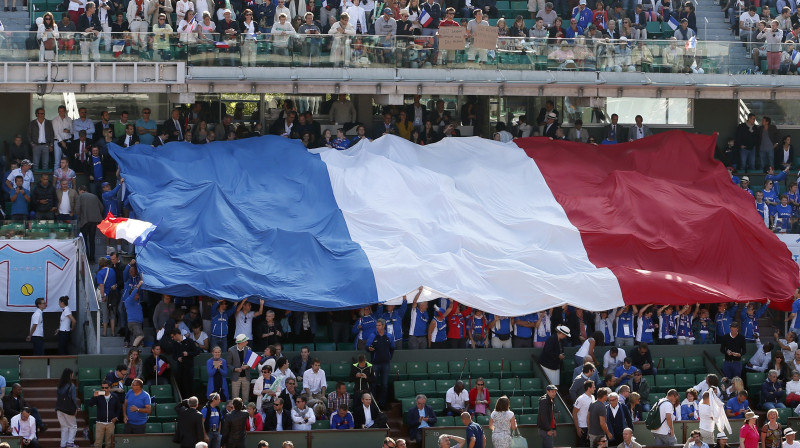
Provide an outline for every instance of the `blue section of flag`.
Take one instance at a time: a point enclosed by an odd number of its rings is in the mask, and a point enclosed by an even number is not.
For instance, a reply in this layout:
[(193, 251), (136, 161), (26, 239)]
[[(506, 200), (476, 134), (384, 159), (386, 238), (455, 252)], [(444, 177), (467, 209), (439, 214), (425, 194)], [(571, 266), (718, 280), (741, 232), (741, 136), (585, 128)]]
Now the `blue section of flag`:
[(676, 28), (679, 28), (680, 24), (675, 17), (671, 16), (669, 18), (668, 24), (670, 28), (674, 31), (678, 29)]
[(139, 219), (151, 222), (164, 221), (137, 258), (147, 289), (179, 296), (204, 295), (235, 300), (263, 298), (272, 306), (286, 309), (316, 311), (364, 306), (378, 301), (373, 271), (362, 248), (351, 240), (345, 221), (333, 195), (327, 168), (317, 155), (309, 153), (299, 141), (273, 136), (198, 145), (178, 142), (156, 149), (144, 144), (124, 149), (111, 144), (110, 152), (119, 163), (130, 193), (130, 202)]
[(418, 20), (422, 26), (426, 26), (433, 20), (432, 18), (425, 9), (421, 9), (418, 19)]

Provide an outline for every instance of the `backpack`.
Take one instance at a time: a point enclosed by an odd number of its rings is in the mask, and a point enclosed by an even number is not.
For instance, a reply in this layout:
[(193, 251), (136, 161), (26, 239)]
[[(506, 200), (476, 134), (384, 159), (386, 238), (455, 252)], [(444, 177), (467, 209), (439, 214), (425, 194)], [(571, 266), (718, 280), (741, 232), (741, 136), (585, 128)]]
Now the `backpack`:
[(656, 430), (662, 426), (665, 420), (660, 420), (660, 413), (659, 409), (661, 405), (665, 402), (665, 399), (660, 399), (656, 404), (651, 410), (648, 414), (645, 423), (646, 428), (649, 430)]

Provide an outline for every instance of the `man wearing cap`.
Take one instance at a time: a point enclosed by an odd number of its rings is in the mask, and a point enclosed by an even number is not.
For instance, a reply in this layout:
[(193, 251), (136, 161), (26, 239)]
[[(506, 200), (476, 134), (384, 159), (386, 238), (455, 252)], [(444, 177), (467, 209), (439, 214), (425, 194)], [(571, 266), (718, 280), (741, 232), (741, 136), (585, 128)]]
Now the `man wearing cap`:
[(573, 8), (571, 17), (576, 19), (578, 27), (583, 30), (587, 29), (590, 24), (592, 24), (592, 13), (586, 6), (586, 0), (580, 0), (579, 5)]
[(546, 119), (543, 132), (543, 136), (546, 137), (555, 138), (556, 132), (558, 128), (558, 124), (556, 123), (557, 115), (553, 112), (547, 112)]
[(560, 384), (560, 370), (562, 362), (565, 356), (562, 341), (566, 338), (572, 337), (569, 328), (560, 324), (547, 340), (543, 348), (539, 362), (548, 378), (550, 384), (557, 386)]
[(695, 33), (692, 29), (688, 27), (688, 18), (682, 18), (680, 22), (679, 28), (675, 30), (674, 35), (675, 38), (680, 41), (689, 41), (693, 37), (695, 37)]
[(239, 398), (248, 394), (249, 390), (250, 380), (248, 374), (249, 365), (245, 364), (245, 355), (247, 351), (248, 337), (244, 334), (237, 334), (235, 341), (236, 344), (228, 349), (228, 366), (231, 373), (232, 388), (231, 393), (231, 398)]
[[(784, 431), (784, 438), (785, 440), (782, 445), (782, 448), (800, 448), (800, 442), (796, 441), (795, 438), (796, 433), (791, 427), (787, 427)], [(724, 437), (724, 432), (719, 434)]]
[(23, 188), (30, 191), (31, 185), (34, 181), (34, 176), (31, 167), (31, 162), (27, 159), (23, 159), (20, 163), (20, 167), (11, 171), (6, 179), (6, 185), (9, 191), (13, 191), (15, 188), (15, 178), (18, 176), (22, 176), (23, 180)]
[(553, 442), (556, 435), (555, 404), (555, 397), (557, 394), (557, 387), (550, 383), (546, 388), (546, 393), (539, 399), (537, 423), (539, 437), (542, 439), (542, 448), (553, 448)]
[(374, 22), (374, 32), (376, 36), (381, 36), (380, 46), (384, 47), (382, 54), (383, 62), (390, 63), (392, 62), (392, 56), (393, 38), (397, 33), (397, 26), (396, 21), (393, 17), (392, 9), (387, 7), (383, 9), (383, 14)]

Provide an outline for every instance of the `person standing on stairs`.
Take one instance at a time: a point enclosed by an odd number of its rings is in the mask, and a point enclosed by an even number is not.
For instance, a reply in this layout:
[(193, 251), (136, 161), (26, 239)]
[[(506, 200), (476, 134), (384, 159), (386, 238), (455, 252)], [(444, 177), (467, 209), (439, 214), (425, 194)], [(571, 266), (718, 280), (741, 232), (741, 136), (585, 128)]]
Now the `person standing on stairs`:
[(72, 448), (76, 446), (74, 440), (77, 433), (77, 423), (76, 416), (79, 405), (77, 399), (76, 388), (73, 382), (74, 375), (72, 369), (66, 368), (62, 371), (57, 388), (57, 396), (56, 413), (61, 429), (60, 448)]

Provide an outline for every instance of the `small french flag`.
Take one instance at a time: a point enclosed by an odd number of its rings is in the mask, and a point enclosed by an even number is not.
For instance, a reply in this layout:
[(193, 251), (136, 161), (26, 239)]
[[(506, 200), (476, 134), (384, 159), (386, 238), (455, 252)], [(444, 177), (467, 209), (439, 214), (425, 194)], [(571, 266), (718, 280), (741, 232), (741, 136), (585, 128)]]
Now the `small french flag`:
[(680, 25), (680, 24), (675, 17), (671, 16), (670, 15), (668, 22), (669, 27), (674, 31), (678, 29)]
[(244, 364), (248, 365), (252, 368), (256, 369), (261, 362), (262, 357), (256, 354), (252, 350), (248, 350), (245, 354), (244, 360)]
[(215, 44), (216, 48), (227, 49), (229, 48), (229, 44), (225, 42), (216, 41)]
[(427, 27), (433, 20), (432, 16), (424, 9), (421, 10), (418, 20), (423, 27)]
[(685, 46), (686, 50), (693, 49), (697, 48), (696, 47), (697, 41), (696, 37), (692, 36), (686, 43)]
[(116, 239), (123, 239), (138, 246), (145, 246), (149, 240), (152, 234), (157, 228), (159, 224), (153, 224), (149, 222), (133, 219), (115, 217), (109, 212), (107, 218), (102, 221), (97, 226), (103, 235), (109, 238)]
[(159, 357), (159, 358), (156, 359), (156, 366), (158, 374), (159, 375), (163, 375), (167, 368), (168, 368), (168, 364)]

